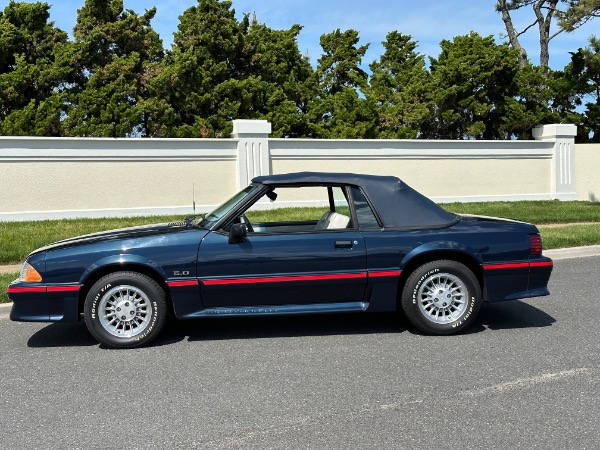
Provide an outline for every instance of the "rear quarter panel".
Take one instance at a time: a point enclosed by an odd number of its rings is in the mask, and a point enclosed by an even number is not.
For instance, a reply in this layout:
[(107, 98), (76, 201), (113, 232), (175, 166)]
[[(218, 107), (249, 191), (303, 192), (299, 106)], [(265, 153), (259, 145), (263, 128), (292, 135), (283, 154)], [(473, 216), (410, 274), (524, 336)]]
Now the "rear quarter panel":
[(459, 221), (453, 226), (439, 229), (417, 230), (395, 230), (364, 232), (367, 254), (368, 270), (400, 269), (402, 273), (400, 283), (396, 283), (392, 293), (392, 285), (385, 292), (381, 289), (372, 289), (371, 294), (381, 292), (385, 295), (371, 295), (372, 310), (393, 309), (403, 286), (403, 282), (415, 268), (428, 261), (436, 259), (454, 259), (467, 262), (482, 282), (484, 299), (490, 301), (502, 300), (521, 295), (528, 290), (529, 268), (524, 267), (499, 271), (485, 271), (484, 266), (504, 263), (529, 262), (529, 234), (538, 233), (535, 226), (521, 222), (487, 221)]

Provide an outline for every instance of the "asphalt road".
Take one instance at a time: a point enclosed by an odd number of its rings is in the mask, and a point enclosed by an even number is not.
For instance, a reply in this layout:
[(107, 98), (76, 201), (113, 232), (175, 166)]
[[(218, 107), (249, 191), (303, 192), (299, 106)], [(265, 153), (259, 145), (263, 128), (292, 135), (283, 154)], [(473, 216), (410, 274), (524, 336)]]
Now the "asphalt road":
[(99, 347), (87, 333), (84, 324), (30, 324), (0, 321), (0, 446), (5, 449), (38, 448), (218, 449), (223, 448), (391, 448), (600, 449), (600, 333), (598, 328), (600, 256), (556, 261), (549, 297), (484, 306), (477, 324), (466, 334), (450, 337), (421, 336), (390, 315), (351, 315), (250, 319), (218, 319), (172, 323), (154, 347), (135, 350), (108, 350)]

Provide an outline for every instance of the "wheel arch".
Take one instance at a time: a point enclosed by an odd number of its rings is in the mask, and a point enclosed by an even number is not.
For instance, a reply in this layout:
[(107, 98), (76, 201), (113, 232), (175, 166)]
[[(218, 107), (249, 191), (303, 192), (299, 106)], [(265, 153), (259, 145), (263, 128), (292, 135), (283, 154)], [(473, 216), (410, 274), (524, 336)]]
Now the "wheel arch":
[(444, 249), (437, 249), (419, 253), (403, 263), (398, 289), (398, 300), (401, 298), (404, 287), (408, 278), (412, 272), (422, 265), (432, 261), (441, 260), (450, 260), (458, 262), (466, 266), (475, 276), (479, 283), (483, 297), (486, 298), (485, 289), (485, 280), (483, 268), (478, 260), (472, 255), (464, 251)]
[(147, 276), (157, 283), (162, 288), (165, 293), (166, 302), (169, 313), (173, 314), (173, 304), (168, 287), (164, 278), (157, 270), (150, 266), (137, 262), (127, 262), (125, 263), (115, 263), (104, 265), (89, 273), (84, 281), (80, 290), (78, 305), (79, 316), (81, 316), (84, 310), (85, 299), (92, 286), (103, 277), (112, 273), (119, 272), (135, 272)]

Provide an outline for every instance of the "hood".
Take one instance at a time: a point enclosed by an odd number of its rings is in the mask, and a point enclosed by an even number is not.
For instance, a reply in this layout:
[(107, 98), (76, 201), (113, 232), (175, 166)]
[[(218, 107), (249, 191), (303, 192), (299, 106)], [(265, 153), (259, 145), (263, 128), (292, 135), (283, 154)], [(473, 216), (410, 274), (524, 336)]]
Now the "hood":
[(128, 239), (154, 235), (181, 231), (189, 228), (185, 222), (177, 222), (175, 223), (166, 223), (140, 226), (111, 230), (70, 238), (53, 243), (38, 249), (30, 254), (33, 254), (41, 252), (86, 244), (118, 239)]

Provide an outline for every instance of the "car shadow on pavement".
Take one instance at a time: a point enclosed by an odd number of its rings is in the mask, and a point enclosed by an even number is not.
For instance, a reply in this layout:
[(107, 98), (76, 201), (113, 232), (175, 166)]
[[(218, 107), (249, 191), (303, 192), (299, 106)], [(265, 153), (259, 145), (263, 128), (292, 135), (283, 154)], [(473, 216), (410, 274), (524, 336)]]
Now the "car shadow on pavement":
[[(159, 337), (149, 347), (169, 345), (183, 340), (196, 341), (242, 339), (279, 338), (313, 336), (353, 335), (387, 333), (401, 333), (407, 331), (414, 334), (423, 334), (407, 324), (406, 320), (396, 313), (380, 313), (358, 314), (336, 314), (258, 317), (238, 317), (184, 320), (169, 319)], [(553, 317), (541, 310), (527, 303), (517, 300), (483, 305), (479, 316), (473, 325), (462, 333), (467, 334), (479, 333), (486, 330), (495, 330), (546, 327), (556, 322)], [(28, 341), (28, 347), (60, 347), (93, 346), (98, 344), (88, 331), (84, 323), (53, 323), (41, 329), (32, 335)]]
[(476, 329), (478, 328), (494, 330), (547, 327), (550, 326), (557, 321), (551, 316), (545, 312), (525, 302), (518, 300), (494, 303), (485, 303), (482, 308), (478, 318), (472, 328)]
[(331, 314), (286, 316), (216, 318), (179, 321), (175, 320), (170, 321), (155, 345), (160, 345), (165, 341), (187, 339), (191, 341), (274, 338), (279, 338), (311, 336), (350, 335), (387, 333), (398, 333), (406, 331), (406, 326), (396, 313), (386, 313), (358, 314)]
[[(375, 313), (371, 314), (334, 314), (295, 316), (245, 317), (184, 320), (168, 319), (160, 335), (148, 347), (155, 347), (172, 344), (184, 340), (195, 341), (311, 336), (368, 334), (381, 333), (399, 333), (406, 330), (406, 325), (398, 315), (393, 313)], [(78, 323), (53, 323), (35, 332), (29, 339), (27, 345), (31, 347), (71, 347), (100, 345), (89, 333), (83, 321)]]
[(89, 333), (84, 322), (76, 323), (53, 323), (39, 330), (30, 337), (27, 343), (28, 347), (36, 348), (55, 347), (65, 347), (88, 346), (98, 345), (98, 343)]

